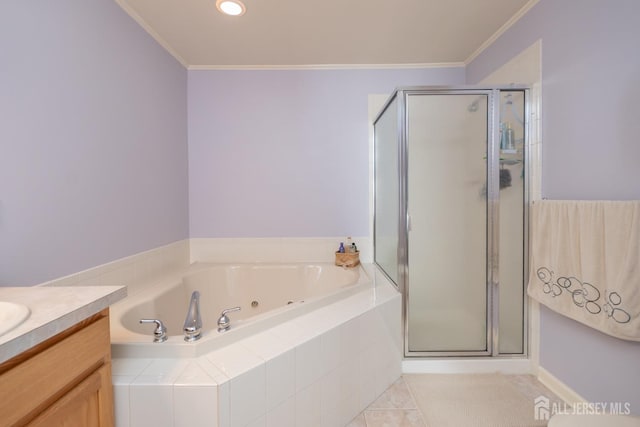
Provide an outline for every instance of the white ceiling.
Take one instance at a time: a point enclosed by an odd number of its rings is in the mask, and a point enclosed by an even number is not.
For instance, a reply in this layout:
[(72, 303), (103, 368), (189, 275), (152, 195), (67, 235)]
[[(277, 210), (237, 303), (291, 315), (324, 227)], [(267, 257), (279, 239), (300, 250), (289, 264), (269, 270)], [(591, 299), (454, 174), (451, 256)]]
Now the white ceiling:
[(457, 64), (466, 63), (490, 41), (526, 12), (538, 0), (387, 0), (242, 0), (247, 8), (246, 15), (239, 17), (224, 16), (216, 10), (215, 0), (114, 0), (182, 63), (189, 68), (264, 68), (322, 66)]

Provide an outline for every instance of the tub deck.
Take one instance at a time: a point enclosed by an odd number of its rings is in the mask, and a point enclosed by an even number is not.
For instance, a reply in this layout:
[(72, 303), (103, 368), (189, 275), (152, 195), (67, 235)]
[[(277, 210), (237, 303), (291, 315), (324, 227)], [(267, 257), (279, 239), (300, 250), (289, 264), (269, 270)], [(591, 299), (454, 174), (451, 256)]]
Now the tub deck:
[[(111, 312), (112, 354), (117, 357), (195, 357), (226, 346), (234, 342), (273, 327), (375, 286), (364, 268), (345, 269), (328, 263), (310, 264), (306, 263), (294, 264), (229, 264), (200, 263), (191, 267), (183, 274), (175, 274), (161, 280), (141, 285), (128, 298), (113, 306)], [(201, 294), (200, 308), (203, 325), (202, 337), (196, 342), (185, 342), (182, 329), (191, 293), (197, 289)], [(139, 325), (140, 318), (161, 319), (168, 330), (168, 340), (162, 343), (153, 343), (153, 325)], [(231, 313), (231, 328), (223, 333), (218, 332), (216, 322), (222, 310), (239, 305), (243, 307), (243, 311)], [(231, 285), (222, 281), (225, 277), (239, 272), (239, 276), (247, 276), (247, 270), (256, 270), (249, 272), (254, 276), (271, 272), (271, 279), (259, 280), (243, 277), (244, 283)], [(272, 300), (267, 309), (254, 310), (251, 301), (265, 301), (268, 297)], [(282, 277), (293, 275), (283, 287)], [(278, 292), (276, 296), (268, 295), (273, 286)]]

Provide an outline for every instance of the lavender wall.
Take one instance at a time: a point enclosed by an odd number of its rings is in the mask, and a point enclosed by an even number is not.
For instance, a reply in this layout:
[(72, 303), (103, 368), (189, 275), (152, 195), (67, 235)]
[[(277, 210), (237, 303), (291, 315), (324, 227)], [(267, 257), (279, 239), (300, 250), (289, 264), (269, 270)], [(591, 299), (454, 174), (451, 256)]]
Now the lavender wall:
[[(467, 82), (477, 82), (538, 39), (542, 39), (543, 197), (551, 199), (640, 199), (640, 144), (639, 140), (640, 58), (637, 45), (640, 35), (637, 19), (640, 14), (640, 3), (636, 0), (542, 0), (467, 67)], [(610, 337), (543, 308), (541, 312), (541, 336), (540, 365), (590, 401), (614, 401), (631, 402), (633, 413), (640, 414), (640, 343), (628, 342)]]
[(364, 236), (369, 234), (369, 194), (368, 95), (390, 93), (398, 85), (459, 84), (464, 82), (464, 68), (444, 68), (388, 70), (201, 71), (189, 71), (189, 173), (190, 237), (329, 237), (349, 235)]
[(61, 276), (174, 241), (188, 237), (186, 91), (187, 72), (111, 0), (71, 0), (43, 1), (25, 0), (0, 3), (0, 263), (0, 285), (30, 285)]

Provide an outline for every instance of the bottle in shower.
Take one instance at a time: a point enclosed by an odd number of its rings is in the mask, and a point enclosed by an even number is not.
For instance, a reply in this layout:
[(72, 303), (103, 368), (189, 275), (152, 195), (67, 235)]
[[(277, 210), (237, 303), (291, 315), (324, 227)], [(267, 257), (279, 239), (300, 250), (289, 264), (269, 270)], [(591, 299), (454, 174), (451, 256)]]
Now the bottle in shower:
[(506, 130), (506, 150), (510, 152), (514, 152), (515, 150), (514, 137), (514, 131), (511, 127), (510, 123), (509, 123)]

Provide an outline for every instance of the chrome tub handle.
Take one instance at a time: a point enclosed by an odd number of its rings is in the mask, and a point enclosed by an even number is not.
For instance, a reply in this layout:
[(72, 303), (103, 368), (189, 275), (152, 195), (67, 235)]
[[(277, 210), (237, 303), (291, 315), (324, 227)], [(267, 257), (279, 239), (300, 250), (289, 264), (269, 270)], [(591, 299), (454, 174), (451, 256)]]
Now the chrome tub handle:
[(239, 307), (235, 307), (223, 310), (217, 322), (218, 326), (218, 332), (223, 332), (229, 330), (230, 326), (231, 319), (226, 315), (231, 312), (240, 311), (241, 307), (237, 306)]
[(156, 328), (153, 333), (154, 337), (153, 342), (158, 343), (163, 342), (167, 340), (167, 329), (161, 320), (157, 319), (140, 319), (139, 324), (152, 323), (156, 324)]

